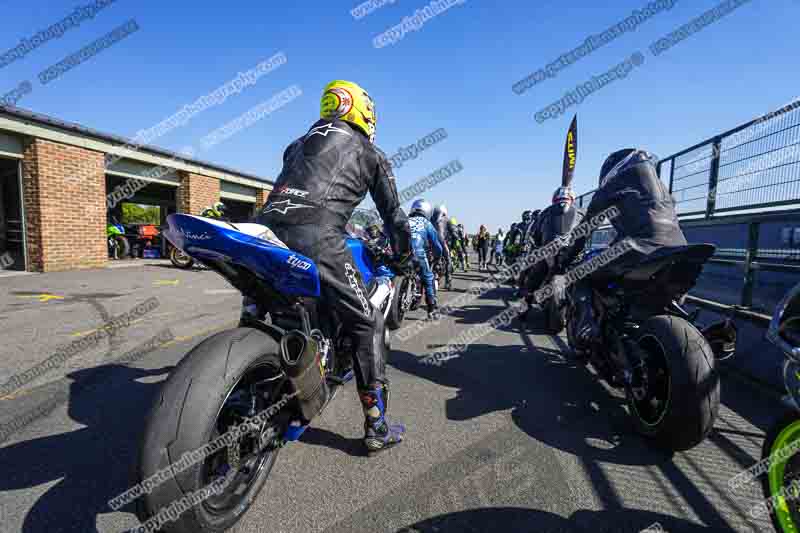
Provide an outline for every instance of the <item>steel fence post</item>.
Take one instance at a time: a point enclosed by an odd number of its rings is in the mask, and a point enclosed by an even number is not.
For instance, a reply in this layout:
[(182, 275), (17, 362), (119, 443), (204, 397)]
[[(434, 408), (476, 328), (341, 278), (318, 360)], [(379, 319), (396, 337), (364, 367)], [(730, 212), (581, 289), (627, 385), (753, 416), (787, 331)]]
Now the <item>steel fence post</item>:
[(741, 298), (741, 305), (745, 307), (752, 307), (753, 290), (756, 276), (757, 266), (753, 264), (757, 256), (760, 226), (760, 222), (750, 222), (748, 226), (748, 239), (744, 269), (744, 283)]

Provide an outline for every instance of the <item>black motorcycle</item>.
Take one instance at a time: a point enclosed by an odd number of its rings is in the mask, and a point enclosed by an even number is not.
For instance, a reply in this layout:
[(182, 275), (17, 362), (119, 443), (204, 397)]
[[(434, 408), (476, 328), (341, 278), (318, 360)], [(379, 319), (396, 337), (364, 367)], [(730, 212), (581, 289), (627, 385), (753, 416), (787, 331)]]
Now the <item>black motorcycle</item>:
[[(593, 305), (602, 339), (590, 349), (586, 360), (609, 385), (625, 391), (637, 431), (654, 442), (657, 446), (677, 451), (692, 448), (703, 440), (712, 429), (719, 408), (720, 386), (715, 360), (730, 357), (735, 351), (736, 330), (729, 318), (699, 331), (693, 324), (698, 314), (689, 314), (678, 302), (694, 284), (704, 264), (714, 253), (715, 247), (709, 243), (679, 247), (612, 277), (592, 276)], [(576, 348), (577, 305), (569, 291), (555, 291), (557, 296), (562, 292), (566, 311), (566, 325), (568, 344)], [(595, 251), (587, 255), (587, 260), (600, 252)]]
[[(624, 390), (637, 431), (660, 447), (677, 451), (692, 448), (705, 439), (713, 427), (719, 407), (720, 393), (719, 376), (715, 366), (716, 358), (729, 358), (735, 351), (736, 329), (730, 318), (714, 324), (701, 331), (693, 324), (698, 313), (690, 314), (679, 303), (694, 285), (705, 263), (714, 253), (715, 247), (709, 244), (697, 244), (664, 249), (634, 266), (606, 271), (602, 269), (588, 274), (600, 340), (587, 349), (583, 347), (580, 360), (590, 364), (610, 386)], [(576, 335), (578, 307), (573, 291), (567, 289), (568, 279), (555, 275), (552, 281), (553, 309), (564, 309), (568, 343), (573, 349), (577, 348)], [(572, 121), (565, 151), (565, 175), (574, 170), (576, 138), (576, 120)], [(601, 252), (594, 250), (583, 256), (585, 264)]]

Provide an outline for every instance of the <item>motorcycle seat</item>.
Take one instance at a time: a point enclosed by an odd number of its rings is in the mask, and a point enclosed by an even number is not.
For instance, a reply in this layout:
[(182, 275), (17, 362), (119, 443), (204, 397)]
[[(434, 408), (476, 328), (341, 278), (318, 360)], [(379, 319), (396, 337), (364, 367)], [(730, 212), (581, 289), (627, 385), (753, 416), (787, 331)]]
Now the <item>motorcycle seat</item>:
[(714, 254), (716, 247), (710, 244), (693, 244), (662, 249), (658, 253), (646, 258), (622, 274), (623, 280), (633, 282), (650, 280), (660, 271), (670, 265), (701, 265)]

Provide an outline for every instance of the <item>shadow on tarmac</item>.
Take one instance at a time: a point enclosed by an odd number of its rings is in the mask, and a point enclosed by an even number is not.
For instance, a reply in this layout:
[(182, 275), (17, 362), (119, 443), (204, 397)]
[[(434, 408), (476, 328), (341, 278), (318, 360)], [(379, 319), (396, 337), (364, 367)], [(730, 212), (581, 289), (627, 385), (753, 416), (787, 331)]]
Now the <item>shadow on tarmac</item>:
[(61, 532), (98, 533), (96, 523), (99, 515), (113, 512), (107, 502), (131, 487), (134, 479), (132, 467), (136, 462), (145, 416), (160, 385), (152, 379), (165, 376), (172, 367), (149, 370), (119, 365), (107, 365), (73, 372), (68, 377), (74, 380), (69, 386), (68, 417), (86, 427), (67, 432), (16, 443), (0, 449), (0, 492), (42, 487), (42, 494), (26, 514), (21, 533)]
[(627, 509), (618, 511), (578, 511), (568, 519), (543, 511), (513, 507), (489, 507), (440, 515), (399, 529), (397, 533), (480, 533), (492, 531), (504, 531), (518, 533), (633, 533), (662, 531), (688, 533), (706, 533), (730, 531), (726, 529), (713, 528), (699, 525), (677, 518), (657, 513)]

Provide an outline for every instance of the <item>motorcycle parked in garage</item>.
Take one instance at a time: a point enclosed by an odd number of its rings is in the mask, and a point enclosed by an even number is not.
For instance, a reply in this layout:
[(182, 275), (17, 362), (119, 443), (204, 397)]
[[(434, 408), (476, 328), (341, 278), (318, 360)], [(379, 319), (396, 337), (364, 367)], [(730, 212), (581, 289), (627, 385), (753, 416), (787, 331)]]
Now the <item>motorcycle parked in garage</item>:
[(107, 223), (107, 242), (109, 258), (117, 260), (130, 256), (130, 244), (125, 235), (125, 227), (117, 221), (114, 217), (110, 217)]
[[(328, 405), (340, 387), (353, 379), (352, 360), (353, 340), (342, 333), (342, 324), (332, 308), (320, 302), (320, 281), (317, 267), (311, 259), (289, 249), (267, 227), (256, 224), (235, 224), (191, 215), (175, 214), (168, 216), (170, 241), (207, 267), (223, 276), (246, 297), (239, 327), (212, 335), (189, 352), (162, 385), (147, 419), (137, 467), (137, 481), (149, 480), (146, 492), (137, 494), (137, 514), (143, 523), (165, 510), (174, 502), (194, 495), (205, 487), (215, 487), (215, 491), (171, 521), (162, 524), (160, 530), (170, 533), (224, 532), (240, 520), (265, 485), (282, 446), (299, 439), (314, 418)], [(379, 308), (389, 297), (386, 282), (377, 279), (366, 259), (370, 256), (360, 239), (352, 238), (347, 243), (354, 255), (356, 265), (371, 293), (367, 295)]]
[(771, 502), (771, 519), (776, 531), (783, 533), (796, 532), (800, 526), (800, 493), (796, 481), (800, 475), (800, 455), (796, 453), (800, 447), (800, 284), (786, 294), (775, 310), (765, 337), (786, 355), (783, 369), (784, 383), (788, 396), (787, 400), (791, 407), (778, 419), (768, 432), (762, 448), (762, 460), (768, 468), (766, 476), (762, 477), (762, 488), (764, 496)]

